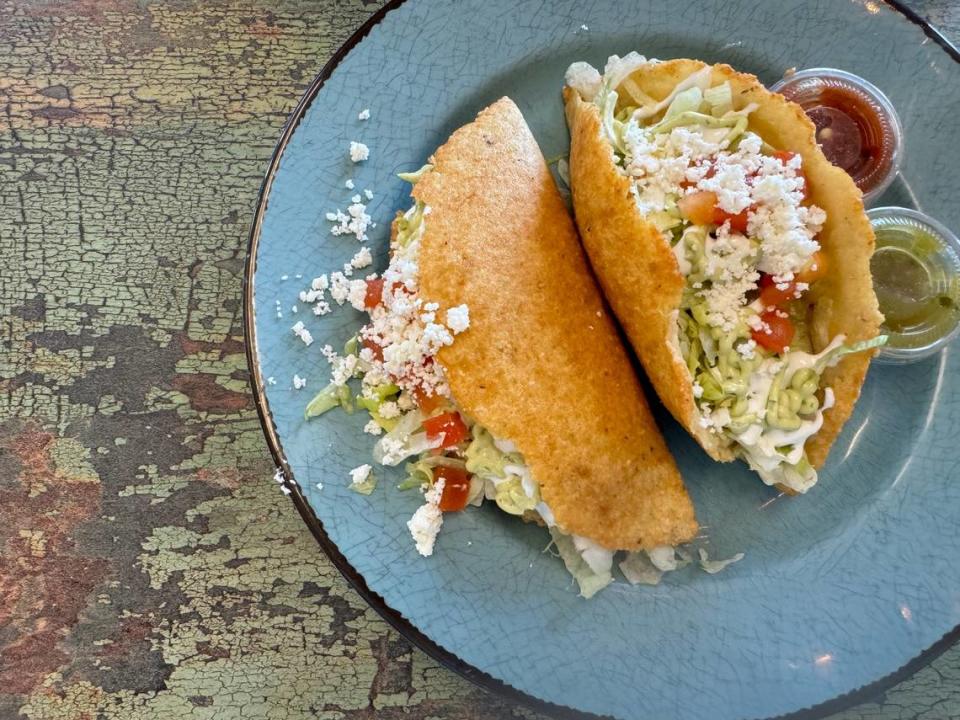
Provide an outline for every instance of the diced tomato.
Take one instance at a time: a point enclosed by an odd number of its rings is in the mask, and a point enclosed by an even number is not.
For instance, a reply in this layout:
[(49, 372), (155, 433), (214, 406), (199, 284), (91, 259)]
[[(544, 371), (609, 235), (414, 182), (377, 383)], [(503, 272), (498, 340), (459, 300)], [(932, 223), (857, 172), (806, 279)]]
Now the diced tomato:
[(367, 285), (364, 303), (365, 309), (372, 310), (381, 304), (384, 284), (384, 278), (371, 279), (366, 281)]
[(778, 150), (773, 153), (773, 156), (780, 160), (785, 164), (792, 160), (797, 154), (797, 153), (791, 151), (783, 150)]
[(429, 393), (419, 386), (413, 392), (414, 398), (422, 413), (427, 416), (431, 415), (437, 410), (447, 405), (447, 400), (440, 395)]
[(828, 262), (825, 254), (821, 251), (816, 251), (805, 268), (796, 274), (796, 281), (810, 284), (821, 278), (826, 274), (828, 267)]
[(429, 440), (440, 439), (440, 447), (445, 448), (462, 443), (469, 435), (469, 430), (459, 414), (454, 411), (441, 414), (424, 420), (423, 425)]
[(752, 331), (752, 338), (760, 346), (775, 353), (782, 353), (792, 342), (795, 332), (793, 324), (786, 314), (778, 310), (762, 312), (760, 319), (768, 327)]
[(384, 358), (382, 346), (377, 343), (373, 340), (369, 338), (363, 338), (362, 342), (362, 346), (367, 349), (371, 350), (376, 360), (382, 362)]
[(734, 215), (727, 212), (718, 207), (716, 193), (709, 191), (699, 191), (681, 197), (677, 203), (679, 209), (684, 218), (695, 225), (721, 225), (729, 220), (731, 230), (741, 233), (747, 233), (748, 211), (746, 210)]
[[(759, 297), (764, 307), (766, 308), (779, 306), (795, 299), (796, 291), (796, 286), (795, 282), (779, 283), (774, 282), (773, 276), (766, 274), (761, 274), (759, 283), (760, 291)], [(781, 289), (778, 285), (783, 286), (787, 286)]]
[(711, 191), (699, 191), (681, 197), (677, 202), (678, 207), (683, 217), (694, 225), (709, 225), (714, 223), (715, 210), (717, 203), (717, 194)]
[(466, 507), (469, 495), (470, 485), (470, 475), (465, 470), (447, 466), (438, 466), (433, 469), (433, 475), (434, 483), (443, 478), (444, 484), (439, 504), (439, 509), (444, 512), (462, 510)]
[(735, 215), (728, 213), (717, 207), (714, 209), (714, 224), (720, 225), (729, 220), (731, 230), (746, 235), (748, 223), (748, 210), (744, 210)]

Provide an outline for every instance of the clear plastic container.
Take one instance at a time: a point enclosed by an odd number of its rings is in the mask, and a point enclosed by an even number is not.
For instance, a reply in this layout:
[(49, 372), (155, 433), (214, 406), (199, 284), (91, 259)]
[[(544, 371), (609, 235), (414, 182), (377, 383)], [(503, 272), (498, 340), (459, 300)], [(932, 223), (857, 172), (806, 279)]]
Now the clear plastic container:
[(772, 86), (772, 90), (799, 104), (817, 127), (817, 142), (829, 160), (849, 173), (863, 193), (865, 204), (870, 204), (888, 187), (898, 173), (903, 151), (903, 133), (899, 118), (891, 102), (878, 88), (866, 80), (843, 70), (827, 68), (811, 68), (795, 73)]
[(886, 316), (881, 332), (888, 335), (888, 344), (881, 349), (878, 359), (885, 362), (898, 363), (913, 362), (938, 353), (960, 330), (960, 240), (945, 226), (921, 212), (902, 207), (881, 207), (867, 211), (878, 242), (870, 265), (881, 312)]

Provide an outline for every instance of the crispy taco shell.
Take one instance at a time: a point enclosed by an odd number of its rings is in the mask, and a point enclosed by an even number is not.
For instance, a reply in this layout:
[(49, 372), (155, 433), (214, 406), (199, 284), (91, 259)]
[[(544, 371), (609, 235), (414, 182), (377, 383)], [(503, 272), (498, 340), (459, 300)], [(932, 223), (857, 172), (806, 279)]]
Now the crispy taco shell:
[(574, 226), (534, 138), (515, 104), (505, 97), (480, 113), (475, 121), (456, 131), (431, 159), (434, 168), (417, 183), (412, 194), (430, 208), (420, 249), (420, 297), (440, 303), (440, 319), (447, 308), (468, 304), (471, 327), (438, 353), (459, 408), (500, 438), (514, 443), (523, 455), (561, 530), (587, 537), (608, 548), (637, 549), (689, 541), (698, 531), (693, 509), (674, 462), (653, 419), (632, 368), (582, 252)]
[[(571, 132), (570, 172), (576, 218), (587, 253), (612, 308), (624, 328), (660, 398), (675, 417), (715, 460), (728, 461), (735, 457), (729, 440), (702, 427), (692, 392), (692, 378), (679, 350), (677, 317), (684, 281), (670, 246), (652, 224), (646, 221), (633, 199), (630, 179), (617, 170), (612, 149), (602, 133), (599, 109), (569, 87), (564, 89), (567, 119)], [(750, 114), (750, 129), (776, 148), (801, 154), (811, 202), (826, 210), (827, 220), (818, 240), (827, 259), (828, 273), (811, 287), (810, 337), (815, 351), (823, 349), (837, 334), (845, 334), (847, 343), (875, 338), (882, 320), (872, 285), (869, 262), (874, 248), (874, 236), (863, 207), (861, 194), (850, 177), (827, 161), (815, 140), (815, 127), (799, 106), (768, 90), (754, 76), (737, 72), (727, 65), (715, 65), (712, 74), (713, 83), (730, 81), (736, 110), (754, 102), (760, 107)], [(825, 412), (823, 428), (806, 442), (807, 457), (815, 468), (823, 465), (833, 443), (850, 414), (857, 399), (873, 353), (863, 352), (845, 356), (838, 365), (824, 372), (822, 386), (834, 388), (836, 405)], [(667, 96), (677, 83), (706, 65), (698, 60), (681, 59), (643, 65), (630, 76), (642, 91), (657, 101)]]

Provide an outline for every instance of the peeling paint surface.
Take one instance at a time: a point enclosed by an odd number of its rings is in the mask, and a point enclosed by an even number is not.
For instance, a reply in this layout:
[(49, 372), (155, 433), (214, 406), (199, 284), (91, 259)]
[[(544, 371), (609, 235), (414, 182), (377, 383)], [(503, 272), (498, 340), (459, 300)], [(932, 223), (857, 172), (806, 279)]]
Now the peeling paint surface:
[[(241, 278), (250, 219), (262, 176), (285, 118), (324, 62), (381, 3), (359, 0), (140, 3), (133, 0), (0, 1), (0, 720), (194, 718), (533, 718), (532, 712), (484, 693), (412, 648), (371, 611), (324, 556), (286, 497), (278, 491), (247, 383), (241, 324)], [(960, 650), (953, 649), (885, 696), (840, 715), (841, 720), (937, 720), (960, 717)], [(930, 0), (915, 6), (955, 38), (960, 36), (960, 9), (946, 0)]]

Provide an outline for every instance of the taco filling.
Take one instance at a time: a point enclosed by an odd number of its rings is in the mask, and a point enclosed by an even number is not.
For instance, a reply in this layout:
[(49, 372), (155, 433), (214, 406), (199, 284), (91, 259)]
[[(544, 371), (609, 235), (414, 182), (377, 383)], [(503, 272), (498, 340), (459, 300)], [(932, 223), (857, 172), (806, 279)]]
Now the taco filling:
[[(497, 438), (458, 407), (451, 394), (443, 367), (435, 358), (441, 348), (453, 344), (455, 336), (470, 329), (469, 308), (465, 305), (449, 308), (441, 318), (438, 305), (419, 298), (419, 250), (431, 209), (419, 200), (396, 221), (389, 266), (382, 275), (350, 280), (341, 290), (355, 309), (368, 313), (369, 320), (339, 355), (328, 346), (323, 351), (332, 366), (332, 382), (309, 403), (305, 416), (312, 417), (339, 406), (350, 412), (358, 406), (370, 413), (365, 432), (380, 437), (374, 448), (374, 460), (387, 467), (406, 463), (407, 477), (399, 486), (401, 490), (420, 489), (425, 501), (407, 524), (420, 555), (431, 556), (444, 514), (491, 501), (506, 513), (541, 522), (549, 527), (564, 560), (587, 598), (612, 581), (613, 552), (587, 538), (561, 533), (521, 453), (509, 440)], [(413, 183), (432, 168), (428, 165), (417, 172), (400, 176)], [(359, 377), (361, 390), (355, 397), (347, 382)]]
[(676, 341), (690, 374), (700, 427), (723, 438), (768, 484), (802, 494), (817, 481), (817, 472), (806, 457), (805, 442), (823, 426), (823, 413), (834, 404), (833, 391), (821, 381), (822, 372), (846, 354), (878, 346), (884, 338), (848, 345), (841, 333), (815, 354), (809, 331), (817, 283), (829, 270), (817, 238), (827, 218), (824, 210), (810, 202), (801, 155), (770, 146), (749, 124), (756, 103), (735, 110), (730, 81), (714, 83), (709, 65), (683, 79), (659, 102), (643, 93), (628, 75), (647, 61), (634, 53), (623, 59), (612, 57), (604, 76), (579, 63), (568, 72), (568, 84), (599, 108), (604, 134), (613, 150), (618, 171), (629, 178), (633, 199), (647, 221), (653, 224), (672, 248), (684, 285), (675, 325)]

